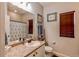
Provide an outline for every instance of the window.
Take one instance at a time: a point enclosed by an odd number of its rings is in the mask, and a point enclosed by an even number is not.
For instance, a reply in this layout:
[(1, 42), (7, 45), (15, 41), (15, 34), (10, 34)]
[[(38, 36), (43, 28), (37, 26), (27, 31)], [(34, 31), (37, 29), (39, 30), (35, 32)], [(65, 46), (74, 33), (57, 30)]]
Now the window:
[(69, 11), (71, 12), (61, 13), (60, 16), (60, 37), (69, 37), (74, 38), (74, 11)]
[(29, 20), (29, 32), (28, 30), (29, 34), (33, 34), (33, 19), (31, 20)]

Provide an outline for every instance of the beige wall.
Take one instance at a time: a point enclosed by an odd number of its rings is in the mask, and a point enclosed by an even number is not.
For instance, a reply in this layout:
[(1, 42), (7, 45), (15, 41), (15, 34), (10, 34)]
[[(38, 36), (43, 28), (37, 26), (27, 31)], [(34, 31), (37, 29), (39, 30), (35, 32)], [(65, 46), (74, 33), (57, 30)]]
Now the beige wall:
[[(8, 11), (8, 15), (9, 15), (11, 19), (10, 20), (18, 21), (22, 22), (26, 22), (27, 20), (26, 18), (26, 20), (22, 18), (24, 16), (11, 11)], [(27, 16), (27, 15), (26, 14), (26, 16)]]
[(22, 16), (22, 18), (23, 22), (25, 19), (27, 21), (31, 19), (34, 19), (34, 15), (30, 13), (28, 13)]
[(6, 18), (7, 14), (6, 5), (6, 3), (1, 3), (0, 1), (0, 56), (4, 56), (5, 50), (4, 52), (5, 42), (5, 20), (7, 20), (7, 16)]
[(26, 11), (26, 14), (20, 14), (10, 11), (8, 11), (8, 16), (10, 16), (10, 20), (18, 21), (22, 22), (26, 22), (27, 24), (27, 20), (32, 19), (34, 19), (34, 15)]
[[(46, 31), (46, 37), (48, 42), (50, 46), (54, 47), (54, 51), (59, 52), (61, 54), (69, 56), (79, 56), (79, 3), (52, 3), (51, 5), (45, 6), (44, 11), (44, 23)], [(60, 22), (59, 15), (61, 13), (70, 11), (74, 11), (75, 9), (75, 17), (74, 21), (76, 22), (74, 22), (75, 28), (75, 38), (74, 38), (60, 37), (59, 34), (60, 33), (59, 28), (60, 28), (59, 25), (59, 20)], [(47, 22), (47, 14), (50, 13), (54, 13), (52, 12), (57, 12), (58, 13), (57, 16), (57, 21), (51, 22)], [(53, 46), (53, 41), (56, 41), (56, 44), (54, 45)]]

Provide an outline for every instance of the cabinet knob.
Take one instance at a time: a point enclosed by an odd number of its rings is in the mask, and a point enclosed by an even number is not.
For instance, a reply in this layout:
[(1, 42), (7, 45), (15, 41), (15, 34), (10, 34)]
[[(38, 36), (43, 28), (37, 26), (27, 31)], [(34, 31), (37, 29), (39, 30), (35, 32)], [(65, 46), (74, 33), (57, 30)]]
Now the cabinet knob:
[(32, 55), (35, 56), (35, 54)]
[(36, 54), (38, 54), (37, 51)]

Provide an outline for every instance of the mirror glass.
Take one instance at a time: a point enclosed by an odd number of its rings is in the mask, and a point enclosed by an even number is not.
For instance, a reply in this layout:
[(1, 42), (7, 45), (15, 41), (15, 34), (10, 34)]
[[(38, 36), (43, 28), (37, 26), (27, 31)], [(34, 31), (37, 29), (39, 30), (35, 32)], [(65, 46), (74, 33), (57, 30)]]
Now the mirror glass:
[[(13, 5), (9, 3), (8, 2), (7, 12), (8, 20), (5, 21), (6, 24), (5, 28), (6, 32), (5, 33), (5, 44), (7, 45), (8, 44), (9, 45), (19, 42), (19, 39), (28, 38), (34, 38), (34, 33), (33, 28), (34, 30), (34, 24), (33, 26), (34, 22), (34, 16), (35, 18), (34, 14), (28, 12), (24, 10)], [(30, 21), (31, 19), (31, 23)]]

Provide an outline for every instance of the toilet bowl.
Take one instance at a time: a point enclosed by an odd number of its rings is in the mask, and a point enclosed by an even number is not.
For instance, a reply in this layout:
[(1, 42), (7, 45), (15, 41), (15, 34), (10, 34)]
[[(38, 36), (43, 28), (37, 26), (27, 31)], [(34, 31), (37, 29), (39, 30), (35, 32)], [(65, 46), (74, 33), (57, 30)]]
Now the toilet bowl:
[(52, 52), (53, 48), (49, 46), (45, 46), (45, 51), (48, 52)]
[(46, 57), (50, 57), (53, 56), (53, 51), (52, 53), (53, 49), (53, 48), (49, 46), (45, 46), (45, 55)]

